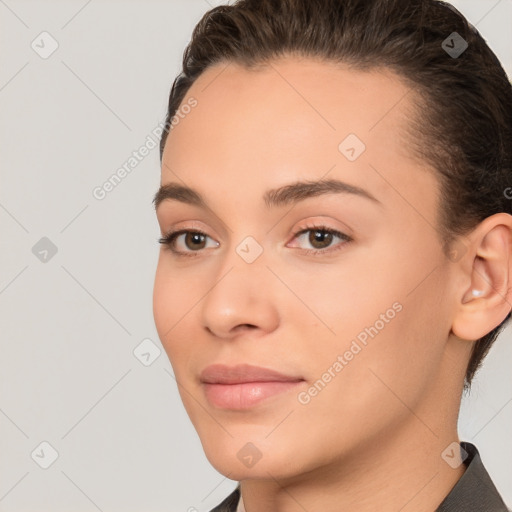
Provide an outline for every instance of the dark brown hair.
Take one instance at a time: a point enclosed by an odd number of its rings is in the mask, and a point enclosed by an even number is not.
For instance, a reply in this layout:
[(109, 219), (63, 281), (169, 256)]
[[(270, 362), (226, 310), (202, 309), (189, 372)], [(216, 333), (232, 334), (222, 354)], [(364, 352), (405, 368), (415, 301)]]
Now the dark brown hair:
[[(209, 10), (197, 24), (183, 57), (183, 70), (176, 78), (171, 88), (165, 129), (159, 146), (161, 158), (171, 122), (189, 88), (207, 67), (220, 62), (233, 62), (251, 68), (282, 56), (297, 55), (346, 64), (356, 69), (388, 68), (398, 74), (403, 81), (417, 92), (417, 113), (410, 121), (408, 142), (414, 155), (436, 169), (441, 186), (441, 205), (437, 229), (447, 257), (459, 258), (465, 248), (459, 236), (466, 234), (486, 217), (499, 212), (511, 213), (511, 201), (504, 192), (512, 181), (512, 86), (499, 61), (476, 29), (451, 4), (434, 0), (240, 0), (231, 5), (222, 5)], [(502, 323), (475, 343), (465, 377), (465, 388), (469, 389), (471, 381), (496, 338), (510, 317), (510, 312)], [(451, 55), (444, 48), (456, 45), (450, 38), (455, 31), (469, 46), (458, 56)]]

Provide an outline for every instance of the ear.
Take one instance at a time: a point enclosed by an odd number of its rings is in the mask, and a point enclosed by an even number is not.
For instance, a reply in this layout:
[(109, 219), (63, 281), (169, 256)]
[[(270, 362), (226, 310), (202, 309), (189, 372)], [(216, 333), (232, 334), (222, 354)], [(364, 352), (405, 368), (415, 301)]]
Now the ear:
[(498, 213), (484, 219), (472, 232), (468, 237), (468, 245), (466, 254), (456, 263), (463, 274), (462, 283), (452, 325), (452, 332), (459, 338), (469, 340), (476, 340), (489, 333), (504, 320), (512, 308), (512, 216), (506, 213)]

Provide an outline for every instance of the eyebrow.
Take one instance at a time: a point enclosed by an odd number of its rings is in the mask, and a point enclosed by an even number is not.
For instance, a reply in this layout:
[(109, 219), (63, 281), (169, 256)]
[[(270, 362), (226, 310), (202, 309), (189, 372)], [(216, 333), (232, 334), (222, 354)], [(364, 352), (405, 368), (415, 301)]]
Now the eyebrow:
[[(381, 205), (383, 204), (369, 192), (362, 188), (334, 179), (329, 180), (311, 181), (300, 181), (265, 191), (263, 198), (265, 204), (267, 208), (278, 207), (282, 207), (302, 201), (308, 198), (328, 194), (351, 194), (365, 198)], [(199, 192), (187, 186), (172, 182), (161, 186), (155, 195), (153, 201), (156, 210), (164, 201), (173, 200), (207, 209), (211, 209)]]

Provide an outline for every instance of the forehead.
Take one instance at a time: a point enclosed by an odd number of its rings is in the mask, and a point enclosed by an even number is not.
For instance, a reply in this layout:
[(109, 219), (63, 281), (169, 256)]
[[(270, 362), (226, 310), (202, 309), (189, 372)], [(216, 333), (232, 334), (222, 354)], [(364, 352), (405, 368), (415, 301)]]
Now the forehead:
[(251, 183), (251, 176), (273, 187), (295, 179), (318, 179), (324, 176), (343, 179), (357, 185), (369, 184), (377, 197), (395, 184), (415, 186), (417, 169), (428, 164), (418, 163), (407, 143), (408, 121), (415, 112), (416, 94), (396, 74), (384, 68), (365, 71), (353, 69), (346, 65), (307, 58), (285, 57), (252, 69), (230, 62), (217, 63), (203, 72), (188, 91), (182, 105), (193, 97), (198, 105), (189, 110), (171, 130), (164, 150), (162, 174), (162, 182), (174, 180), (175, 176), (166, 171), (166, 167), (208, 190), (225, 180), (242, 188)]

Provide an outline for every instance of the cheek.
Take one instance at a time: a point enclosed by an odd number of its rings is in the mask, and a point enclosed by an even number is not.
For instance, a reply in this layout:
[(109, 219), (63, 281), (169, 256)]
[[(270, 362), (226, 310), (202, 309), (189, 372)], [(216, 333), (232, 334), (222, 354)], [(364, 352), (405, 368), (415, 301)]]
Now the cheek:
[[(184, 269), (171, 260), (171, 256), (162, 251), (159, 259), (156, 271), (153, 290), (153, 315), (156, 329), (160, 340), (173, 369), (176, 378), (189, 389), (191, 376), (191, 371), (197, 367), (197, 357), (205, 347), (204, 343), (205, 337), (201, 330), (201, 309), (205, 295), (212, 286), (208, 269), (202, 270), (192, 267)], [(186, 393), (182, 397), (184, 402), (190, 399)], [(180, 388), (180, 394), (184, 391)]]
[[(305, 431), (305, 446), (308, 441), (317, 448), (320, 439), (324, 439), (326, 446), (339, 446), (341, 450), (348, 450), (356, 444), (371, 441), (386, 432), (390, 432), (411, 419), (411, 411), (427, 395), (430, 382), (435, 380), (442, 351), (429, 336), (437, 336), (426, 318), (425, 324), (417, 316), (422, 314), (421, 304), (403, 299), (401, 310), (395, 310), (387, 315), (388, 323), (383, 320), (379, 321), (375, 313), (386, 312), (385, 308), (378, 307), (369, 315), (367, 311), (363, 314), (367, 321), (352, 321), (350, 335), (342, 323), (338, 323), (340, 335), (335, 339), (326, 335), (310, 347), (308, 360), (315, 363), (308, 363), (311, 370), (306, 391), (297, 402), (295, 417), (295, 427)], [(321, 455), (328, 460), (332, 455), (329, 448)], [(343, 318), (350, 322), (350, 316), (344, 313)], [(318, 457), (313, 452), (310, 457)]]
[[(311, 325), (312, 320), (315, 333), (309, 333), (303, 341), (306, 346), (309, 339), (315, 346), (315, 350), (337, 351), (343, 349), (345, 344), (350, 344), (350, 340), (379, 320), (381, 314), (385, 314), (389, 310), (388, 317), (393, 318), (396, 312), (393, 308), (394, 303), (403, 299), (404, 283), (395, 277), (399, 271), (388, 263), (396, 265), (392, 256), (376, 255), (376, 250), (372, 248), (363, 254), (359, 251), (341, 258), (334, 263), (301, 265), (294, 267), (283, 267), (277, 272), (288, 285), (293, 292), (282, 296), (280, 304), (288, 304), (294, 308), (284, 320), (296, 324)], [(320, 347), (316, 341), (319, 338), (324, 340)]]
[[(206, 285), (204, 278), (198, 270), (182, 269), (174, 262), (173, 257), (163, 249), (159, 257), (155, 275), (153, 291), (153, 311), (155, 323), (159, 333), (168, 333), (171, 329), (175, 330), (182, 322), (187, 320), (187, 315), (193, 310), (194, 306), (205, 292)], [(160, 340), (165, 342), (165, 337)]]
[(191, 289), (187, 286), (183, 286), (183, 278), (179, 278), (179, 273), (170, 268), (166, 260), (167, 256), (163, 253), (160, 257), (155, 276), (153, 291), (153, 315), (155, 324), (160, 340), (172, 363), (173, 361), (180, 353), (177, 349), (180, 346), (185, 347), (184, 343), (179, 344), (175, 341), (182, 325), (187, 319), (187, 310), (190, 314), (194, 302), (191, 296)]
[(155, 324), (160, 340), (164, 345), (166, 337), (165, 333), (169, 330), (172, 325), (169, 321), (169, 311), (172, 311), (173, 295), (169, 293), (169, 287), (166, 278), (167, 273), (163, 270), (161, 261), (162, 257), (160, 256), (155, 275), (153, 290), (153, 316)]
[[(439, 296), (439, 291), (447, 280), (438, 267), (426, 280), (427, 275), (436, 267), (435, 254), (424, 252), (420, 259), (417, 255), (401, 253), (402, 258), (396, 258), (395, 252), (382, 250), (376, 258), (376, 251), (368, 251), (368, 259), (362, 257), (338, 266), (325, 266), (310, 279), (303, 273), (288, 276), (290, 280), (295, 279), (295, 292), (316, 314), (318, 321), (307, 329), (304, 312), (300, 315), (295, 312), (298, 323), (302, 323), (304, 359), (310, 371), (310, 382), (320, 379), (330, 367), (336, 376), (328, 386), (331, 392), (321, 391), (325, 399), (335, 404), (340, 402), (338, 395), (343, 397), (344, 407), (364, 407), (365, 400), (380, 408), (374, 397), (390, 397), (393, 401), (393, 394), (385, 385), (403, 394), (403, 399), (415, 401), (438, 369), (449, 327), (448, 316), (442, 312), (445, 308)], [(342, 359), (342, 371), (339, 365), (334, 366), (340, 355)]]

